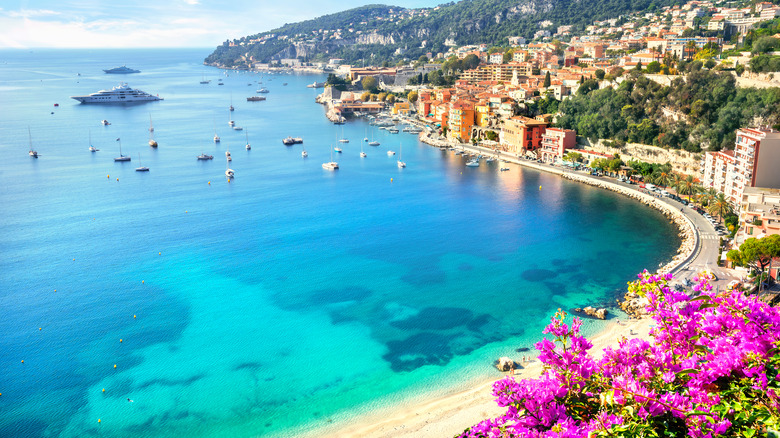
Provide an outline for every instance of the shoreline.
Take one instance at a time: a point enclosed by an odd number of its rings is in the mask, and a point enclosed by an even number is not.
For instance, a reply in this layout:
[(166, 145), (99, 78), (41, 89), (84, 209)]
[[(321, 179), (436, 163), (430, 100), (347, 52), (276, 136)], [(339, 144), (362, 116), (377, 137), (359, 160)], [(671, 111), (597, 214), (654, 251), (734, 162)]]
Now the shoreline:
[[(484, 419), (501, 415), (506, 409), (498, 407), (491, 393), (491, 386), (501, 377), (484, 380), (467, 389), (448, 395), (408, 406), (399, 406), (378, 411), (361, 418), (351, 425), (335, 431), (329, 431), (322, 436), (328, 437), (346, 437), (401, 438), (455, 436)], [(681, 241), (679, 249), (670, 261), (656, 270), (661, 273), (676, 272), (696, 257), (701, 246), (699, 232), (692, 222), (682, 211), (644, 192), (607, 181), (522, 159), (506, 153), (499, 153), (499, 158), (511, 163), (558, 175), (569, 180), (612, 191), (631, 198), (659, 211), (670, 220), (678, 230)], [(608, 320), (606, 326), (589, 339), (593, 344), (591, 351), (596, 358), (601, 357), (604, 348), (617, 345), (622, 338), (635, 337), (650, 340), (649, 332), (653, 321), (625, 308), (633, 318), (621, 324), (616, 320)], [(532, 355), (531, 360), (515, 371), (514, 376), (519, 379), (538, 378), (542, 370), (542, 364)], [(456, 146), (449, 142), (434, 139), (423, 133), (419, 136), (420, 141), (435, 147)], [(486, 149), (466, 144), (459, 144), (464, 149), (479, 153), (496, 153)], [(625, 304), (630, 301), (626, 296)]]
[[(449, 395), (410, 406), (401, 406), (382, 410), (365, 417), (352, 425), (320, 436), (336, 438), (337, 437), (407, 438), (455, 436), (484, 419), (501, 415), (506, 409), (498, 407), (491, 393), (491, 388), (494, 382), (511, 374), (503, 371), (503, 376), (485, 380), (465, 390)], [(647, 318), (630, 320), (626, 322), (608, 321), (605, 328), (589, 339), (593, 344), (591, 351), (596, 358), (600, 358), (605, 347), (617, 345), (620, 339), (633, 337), (650, 340), (649, 332), (653, 321)], [(542, 370), (542, 363), (535, 358), (516, 370), (513, 376), (518, 379), (538, 378)]]

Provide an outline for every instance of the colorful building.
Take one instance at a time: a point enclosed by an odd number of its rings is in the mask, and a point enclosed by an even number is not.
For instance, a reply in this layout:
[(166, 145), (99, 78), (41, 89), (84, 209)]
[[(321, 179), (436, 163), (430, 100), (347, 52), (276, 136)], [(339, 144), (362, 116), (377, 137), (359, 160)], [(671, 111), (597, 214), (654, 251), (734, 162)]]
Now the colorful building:
[(505, 119), (500, 136), (500, 143), (505, 146), (508, 151), (520, 154), (530, 151), (534, 151), (540, 148), (542, 136), (549, 124), (545, 122), (527, 117), (518, 116)]
[(558, 128), (547, 128), (542, 136), (541, 145), (539, 152), (540, 158), (546, 162), (553, 163), (562, 159), (567, 150), (576, 147), (576, 132), (573, 130)]
[(447, 127), (448, 127), (447, 137), (453, 139), (463, 142), (468, 142), (470, 139), (471, 128), (474, 123), (475, 112), (473, 103), (469, 102), (460, 101), (456, 102), (451, 102), (449, 106), (449, 111)]

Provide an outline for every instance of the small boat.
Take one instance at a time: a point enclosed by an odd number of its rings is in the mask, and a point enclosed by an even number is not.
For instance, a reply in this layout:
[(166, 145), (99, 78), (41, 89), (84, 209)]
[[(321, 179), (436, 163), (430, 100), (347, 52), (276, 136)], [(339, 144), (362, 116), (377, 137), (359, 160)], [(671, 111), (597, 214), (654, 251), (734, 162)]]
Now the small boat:
[(283, 144), (287, 146), (291, 146), (295, 144), (295, 142), (293, 138), (292, 137), (288, 137), (282, 140)]
[(397, 162), (398, 169), (399, 168), (404, 168), (406, 167), (406, 163), (402, 160), (402, 145), (403, 144), (399, 145), (399, 159)]
[(259, 88), (261, 89), (256, 90), (257, 93), (263, 93), (261, 94), (268, 93), (269, 93), (269, 90), (267, 88), (263, 87)]
[(500, 168), (500, 171), (508, 171), (511, 169), (507, 168)]
[(371, 146), (379, 146), (380, 144), (380, 143), (376, 141), (372, 141), (368, 143), (370, 147)]
[[(149, 168), (148, 167), (140, 166), (135, 169), (135, 171), (142, 172), (148, 172), (149, 170)], [(141, 164), (140, 161), (140, 152), (139, 155), (139, 165)]]
[(342, 153), (343, 152), (341, 148), (337, 147), (335, 149), (334, 147), (334, 151), (338, 153)]
[(304, 158), (308, 157), (308, 154), (306, 150), (304, 148), (301, 153), (302, 158)]
[(150, 134), (150, 138), (148, 143), (150, 147), (156, 148), (158, 147), (158, 143), (154, 139), (153, 135), (154, 131), (154, 127), (153, 127), (151, 115), (150, 116), (150, 126), (149, 130)]
[(233, 126), (233, 130), (237, 131), (241, 131), (244, 129), (240, 126)]
[(229, 151), (229, 145), (225, 153), (226, 158), (228, 162), (231, 161), (232, 161), (231, 153)]
[(121, 140), (122, 139), (118, 138), (116, 140), (119, 144), (120, 156), (115, 158), (114, 159), (115, 162), (127, 162), (131, 161), (131, 157), (122, 155), (121, 144)]
[(386, 130), (392, 134), (398, 134), (399, 132), (399, 130), (397, 128), (394, 127), (390, 128), (389, 128)]
[(214, 157), (211, 155), (206, 155), (205, 153), (201, 153), (203, 154), (197, 156), (197, 159), (200, 160), (212, 160)]
[(215, 134), (213, 138), (214, 143), (218, 143), (220, 142), (220, 138), (217, 133), (216, 128), (216, 124), (214, 124), (215, 126)]
[(331, 161), (326, 163), (322, 164), (323, 169), (329, 170), (333, 171), (339, 169), (338, 163), (334, 161), (333, 160), (333, 146), (331, 149)]
[(91, 152), (96, 152), (100, 150), (96, 148), (91, 144), (91, 130), (89, 133), (89, 145), (90, 143), (89, 150)]
[(28, 153), (29, 155), (30, 156), (34, 158), (38, 158), (38, 153), (33, 148), (31, 138), (31, 132), (29, 127), (28, 125), (28, 130), (29, 142), (30, 148)]
[(247, 101), (251, 102), (260, 101), (265, 101), (266, 99), (265, 97), (261, 96), (250, 96), (252, 97), (247, 97)]
[(340, 139), (339, 142), (344, 143), (349, 143), (349, 139)]
[(284, 81), (283, 86), (287, 86), (288, 84), (289, 83), (285, 82)]
[(363, 151), (363, 147), (361, 143), (361, 148), (360, 157), (362, 158), (364, 158), (368, 155)]
[(473, 159), (469, 161), (466, 164), (467, 167), (478, 167), (480, 164), (478, 160), (477, 159)]
[(395, 152), (391, 150), (388, 150), (387, 153), (388, 156), (392, 156), (395, 155)]
[(226, 169), (225, 174), (227, 179), (230, 180), (234, 178), (234, 174), (235, 174), (234, 170), (229, 168), (229, 161), (230, 160), (226, 161)]
[(248, 131), (249, 130), (245, 131), (246, 137), (246, 144), (245, 146), (246, 150), (251, 150), (251, 144), (249, 143), (248, 136)]
[(105, 126), (110, 125), (111, 125), (111, 123), (105, 119), (104, 118), (101, 122), (101, 124)]
[(208, 84), (212, 81), (210, 80), (205, 80), (205, 75), (202, 75), (202, 81), (201, 79), (200, 84)]

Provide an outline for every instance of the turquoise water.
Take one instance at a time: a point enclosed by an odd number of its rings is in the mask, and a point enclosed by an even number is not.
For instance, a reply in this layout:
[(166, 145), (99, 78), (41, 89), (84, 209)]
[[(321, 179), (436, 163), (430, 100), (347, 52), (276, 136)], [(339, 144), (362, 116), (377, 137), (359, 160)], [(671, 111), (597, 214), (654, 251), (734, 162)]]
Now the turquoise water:
[[(222, 72), (200, 65), (210, 49), (198, 50), (50, 51), (0, 51), (0, 206), (0, 309), (0, 436), (162, 436), (185, 437), (284, 436), (347, 425), (357, 416), (413, 399), (450, 393), (496, 374), (491, 361), (532, 344), (555, 309), (611, 302), (636, 272), (668, 260), (679, 244), (675, 229), (660, 214), (624, 197), (527, 169), (499, 172), (496, 165), (465, 168), (463, 159), (419, 143), (415, 136), (374, 131), (381, 147), (364, 146), (368, 158), (357, 156), (369, 127), (362, 119), (345, 124), (339, 172), (321, 169), (342, 129), (328, 123), (314, 99), (318, 91), (304, 86), (323, 77)], [(166, 100), (131, 106), (81, 105), (68, 97), (111, 87), (121, 80)], [(230, 99), (236, 108), (231, 118), (246, 129), (253, 150), (245, 151), (246, 134), (228, 129)], [(139, 75), (105, 75), (101, 70), (125, 64), (143, 71)], [(301, 159), (301, 145), (284, 147), (282, 137), (303, 136), (309, 157)], [(229, 146), (236, 180), (225, 182), (223, 156)], [(261, 86), (270, 89), (267, 102), (245, 102)], [(400, 150), (409, 167), (399, 170), (387, 149)], [(149, 118), (153, 118), (158, 150), (147, 147)], [(118, 139), (132, 163), (113, 163), (120, 150)], [(28, 126), (39, 160), (28, 157)], [(214, 161), (195, 161), (201, 151), (215, 156)], [(135, 173), (139, 158), (149, 173)], [(599, 323), (588, 321), (587, 331), (598, 331)], [(89, 153), (89, 138), (100, 151)], [(212, 143), (215, 128), (223, 142)], [(213, 80), (209, 85), (198, 84), (203, 76)]]

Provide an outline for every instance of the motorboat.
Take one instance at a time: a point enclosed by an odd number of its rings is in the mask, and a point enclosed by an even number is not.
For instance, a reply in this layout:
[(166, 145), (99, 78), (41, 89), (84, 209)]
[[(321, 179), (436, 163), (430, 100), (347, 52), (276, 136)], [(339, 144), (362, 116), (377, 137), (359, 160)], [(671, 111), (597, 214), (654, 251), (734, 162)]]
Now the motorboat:
[(468, 161), (466, 164), (467, 167), (478, 167), (480, 164), (478, 160), (475, 159)]
[(125, 83), (121, 83), (110, 90), (103, 90), (84, 96), (71, 96), (71, 98), (77, 100), (82, 103), (121, 103), (134, 102), (157, 101), (164, 100), (158, 96), (152, 95), (143, 91), (131, 88)]
[(101, 119), (101, 124), (105, 126), (107, 126), (111, 124), (110, 122), (105, 119), (103, 119), (102, 121)]
[(121, 74), (140, 73), (140, 70), (129, 68), (124, 65), (123, 66), (110, 69), (104, 69), (103, 71), (108, 74)]
[(388, 156), (392, 156), (395, 155), (395, 152), (391, 150), (388, 150), (387, 153)]
[(201, 153), (203, 154), (197, 156), (197, 160), (211, 160), (214, 158), (213, 155), (206, 155), (205, 153)]
[(341, 148), (337, 147), (333, 149), (335, 150), (334, 151), (338, 153), (342, 153), (344, 151)]
[(247, 97), (247, 101), (251, 102), (260, 101), (265, 101), (266, 99), (265, 97), (261, 96), (249, 96), (251, 97)]

